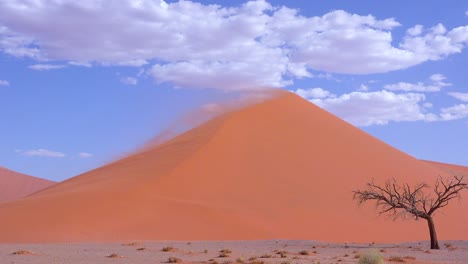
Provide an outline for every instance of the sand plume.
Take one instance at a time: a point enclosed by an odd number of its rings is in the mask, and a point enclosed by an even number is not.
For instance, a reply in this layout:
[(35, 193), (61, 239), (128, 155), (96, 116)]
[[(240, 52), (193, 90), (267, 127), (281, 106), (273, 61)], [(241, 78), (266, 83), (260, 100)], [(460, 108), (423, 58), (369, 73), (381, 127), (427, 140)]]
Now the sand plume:
[[(377, 216), (374, 206), (358, 207), (352, 199), (352, 191), (373, 178), (379, 183), (393, 177), (412, 183), (423, 181), (430, 182), (443, 171), (432, 164), (418, 160), (386, 144), (294, 94), (282, 93), (265, 101), (229, 111), (167, 141), (145, 149), (115, 162), (65, 181), (24, 199), (6, 204), (0, 204), (0, 238), (0, 242), (126, 241), (135, 240), (227, 240), (250, 239), (308, 239), (330, 241), (381, 242), (428, 239), (428, 231), (425, 222), (405, 221), (393, 221)], [(467, 199), (447, 207), (436, 219), (440, 239), (467, 239), (468, 231), (463, 225), (468, 221)]]

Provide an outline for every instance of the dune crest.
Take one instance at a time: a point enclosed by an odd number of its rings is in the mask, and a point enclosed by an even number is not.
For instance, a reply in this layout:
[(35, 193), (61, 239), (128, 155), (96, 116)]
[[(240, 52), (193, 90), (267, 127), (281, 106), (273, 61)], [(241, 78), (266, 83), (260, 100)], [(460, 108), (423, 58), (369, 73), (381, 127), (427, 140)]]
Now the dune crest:
[[(352, 199), (352, 191), (374, 178), (378, 183), (392, 177), (412, 183), (431, 180), (444, 172), (432, 164), (418, 160), (384, 143), (292, 93), (281, 93), (279, 96), (223, 114), (168, 141), (58, 184), (21, 200), (0, 205), (0, 242), (73, 242), (144, 240), (232, 240), (255, 239), (305, 239), (344, 242), (386, 242), (427, 239), (428, 233), (425, 222), (405, 221), (393, 221), (377, 216), (373, 206), (358, 207)], [(435, 218), (439, 239), (468, 239), (468, 230), (464, 225), (468, 222), (468, 199), (449, 206)]]
[(5, 202), (14, 200), (19, 199), (36, 192), (40, 190), (55, 184), (55, 182), (43, 179), (30, 176), (9, 170), (0, 166), (0, 202)]

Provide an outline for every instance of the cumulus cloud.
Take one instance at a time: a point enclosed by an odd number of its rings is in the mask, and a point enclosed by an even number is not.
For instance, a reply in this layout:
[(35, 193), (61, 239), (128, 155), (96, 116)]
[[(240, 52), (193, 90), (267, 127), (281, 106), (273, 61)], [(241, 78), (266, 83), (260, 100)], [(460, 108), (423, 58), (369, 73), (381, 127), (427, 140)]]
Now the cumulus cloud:
[(468, 102), (468, 93), (454, 92), (449, 92), (451, 93), (447, 93), (451, 96), (455, 98), (464, 102)]
[(42, 71), (58, 69), (61, 69), (67, 67), (66, 65), (62, 65), (46, 64), (33, 64), (35, 65), (31, 65), (27, 67), (34, 70)]
[(391, 30), (402, 25), (393, 18), (377, 18), (371, 15), (352, 14), (342, 10), (337, 10), (318, 16), (302, 16), (297, 10), (282, 6), (274, 6), (263, 0), (251, 1), (236, 7), (226, 7), (183, 1), (167, 3), (162, 0), (81, 1), (25, 0), (21, 1), (0, 1), (0, 51), (18, 57), (28, 57), (40, 61), (54, 61), (67, 62), (71, 65), (112, 65), (137, 67), (148, 65), (150, 75), (158, 82), (168, 82), (181, 87), (235, 89), (249, 89), (255, 87), (275, 87), (290, 85), (294, 79), (313, 78), (312, 71), (349, 74), (380, 73), (407, 68), (431, 60), (440, 60), (451, 54), (461, 52), (468, 42), (468, 25), (448, 30), (441, 24), (428, 29), (418, 25), (408, 30), (402, 41), (394, 41)]
[(427, 84), (422, 82), (414, 83), (400, 82), (393, 84), (385, 85), (384, 88), (388, 90), (397, 91), (403, 91), (410, 92), (408, 91), (423, 92), (436, 92), (440, 91), (443, 87), (451, 86), (453, 84), (449, 83), (443, 81), (447, 78), (444, 75), (440, 74), (434, 74), (430, 76), (431, 83)]
[(440, 115), (443, 120), (454, 120), (461, 119), (467, 117), (468, 117), (468, 104), (459, 104), (454, 106), (446, 108), (442, 108), (441, 110), (441, 114)]
[(336, 98), (316, 99), (311, 101), (357, 126), (382, 125), (388, 124), (389, 122), (412, 121), (424, 120), (429, 121), (433, 121), (438, 118), (434, 115), (426, 112), (424, 108), (420, 105), (426, 99), (423, 94), (413, 93), (398, 94), (383, 90), (372, 92), (353, 92), (348, 94), (344, 94)]
[(15, 150), (15, 152), (22, 154), (20, 155), (29, 156), (47, 157), (58, 158), (62, 158), (66, 156), (67, 155), (61, 152), (44, 149), (40, 148), (41, 149), (22, 150)]
[(11, 84), (7, 81), (5, 80), (1, 80), (0, 78), (0, 86), (8, 86)]
[(309, 94), (300, 91), (296, 93), (328, 111), (357, 126), (385, 125), (390, 122), (413, 121), (435, 121), (439, 119), (437, 115), (427, 112), (424, 102), (426, 98), (424, 94), (414, 93), (408, 93), (398, 94), (385, 90), (372, 92), (353, 92), (336, 96), (330, 93), (329, 97), (315, 98)]
[(133, 77), (124, 77), (120, 79), (121, 82), (128, 85), (134, 85), (138, 84), (138, 79)]
[(79, 154), (78, 152), (78, 157), (83, 158), (88, 158), (93, 157), (93, 154), (86, 152), (80, 152)]
[(325, 90), (321, 88), (312, 88), (308, 89), (298, 89), (294, 92), (304, 98), (309, 99), (325, 98), (330, 97), (335, 97), (335, 95), (326, 90)]

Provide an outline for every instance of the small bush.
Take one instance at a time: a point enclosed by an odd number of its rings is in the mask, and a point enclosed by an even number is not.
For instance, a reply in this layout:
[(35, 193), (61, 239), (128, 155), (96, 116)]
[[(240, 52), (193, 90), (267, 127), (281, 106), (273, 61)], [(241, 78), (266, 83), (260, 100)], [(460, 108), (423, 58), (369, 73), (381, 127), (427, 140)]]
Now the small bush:
[(264, 254), (259, 257), (261, 258), (270, 258), (273, 256), (270, 254)]
[(244, 259), (241, 257), (240, 257), (236, 259), (236, 262), (239, 263), (244, 263)]
[(309, 255), (309, 252), (307, 250), (303, 250), (298, 253), (301, 255)]
[(368, 252), (360, 255), (359, 258), (358, 264), (384, 264), (385, 262), (383, 257), (381, 253), (375, 250), (372, 250)]
[(15, 255), (29, 255), (34, 254), (30, 251), (24, 250), (18, 250), (20, 251), (16, 251), (11, 254)]
[(165, 246), (167, 247), (163, 247), (162, 250), (164, 252), (171, 252), (175, 250), (175, 248), (170, 246)]
[(388, 260), (392, 262), (399, 262), (403, 263), (405, 262), (404, 258), (397, 256), (391, 256)]
[(117, 258), (122, 257), (117, 254), (113, 253), (114, 254), (111, 254), (105, 257), (110, 258)]
[(146, 249), (147, 248), (141, 247), (143, 248), (137, 248), (137, 251), (142, 251)]
[(218, 257), (220, 258), (224, 258), (229, 257), (229, 254), (224, 252), (221, 252)]
[(286, 258), (287, 256), (287, 251), (280, 251), (276, 253), (279, 254), (281, 258)]
[(181, 263), (182, 261), (181, 259), (174, 257), (169, 257), (167, 261), (167, 263)]
[(233, 252), (229, 249), (223, 249), (218, 252), (223, 253), (229, 254)]

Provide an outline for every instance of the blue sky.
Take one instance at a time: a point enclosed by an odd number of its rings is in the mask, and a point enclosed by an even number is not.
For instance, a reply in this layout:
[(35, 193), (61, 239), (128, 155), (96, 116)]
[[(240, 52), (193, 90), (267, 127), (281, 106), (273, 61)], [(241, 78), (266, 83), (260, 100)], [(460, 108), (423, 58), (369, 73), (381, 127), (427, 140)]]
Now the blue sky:
[(39, 0), (0, 1), (0, 165), (16, 171), (54, 180), (63, 180), (102, 165), (136, 149), (179, 119), (186, 113), (210, 103), (267, 87), (279, 87), (296, 93), (386, 142), (418, 158), (467, 165), (468, 133), (468, 80), (466, 76), (468, 36), (468, 3), (461, 1), (240, 1), (216, 1), (104, 0), (66, 1)]

